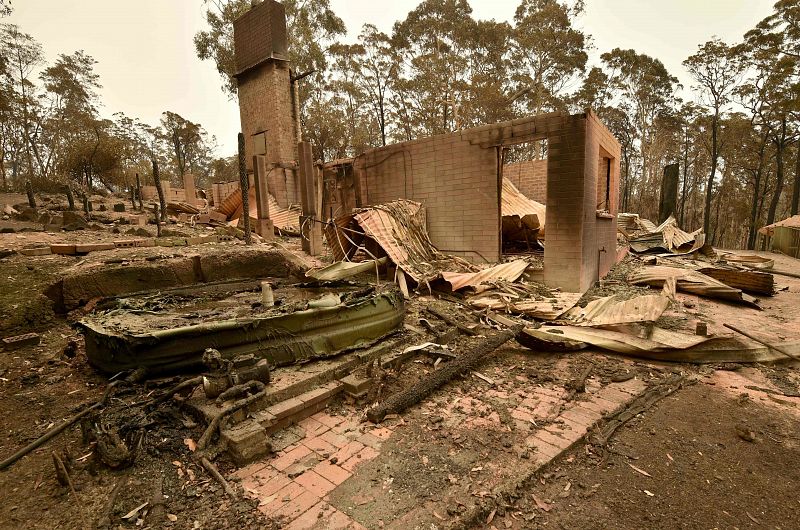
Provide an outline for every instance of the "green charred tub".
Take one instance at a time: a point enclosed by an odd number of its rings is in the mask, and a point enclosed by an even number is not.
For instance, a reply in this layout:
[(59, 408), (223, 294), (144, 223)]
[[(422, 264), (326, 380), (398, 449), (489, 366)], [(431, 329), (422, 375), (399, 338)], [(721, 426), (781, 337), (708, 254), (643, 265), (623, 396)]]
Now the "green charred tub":
[(125, 315), (117, 315), (113, 324), (107, 315), (86, 318), (76, 325), (85, 336), (87, 358), (90, 364), (101, 371), (112, 373), (144, 367), (153, 372), (172, 372), (202, 367), (202, 353), (207, 348), (215, 348), (228, 358), (248, 352), (267, 359), (273, 367), (335, 355), (347, 350), (368, 346), (400, 327), (404, 318), (404, 301), (399, 291), (393, 290), (367, 296), (329, 307), (312, 308), (282, 314), (211, 321), (207, 320), (197, 324), (147, 331), (141, 324), (126, 326)]

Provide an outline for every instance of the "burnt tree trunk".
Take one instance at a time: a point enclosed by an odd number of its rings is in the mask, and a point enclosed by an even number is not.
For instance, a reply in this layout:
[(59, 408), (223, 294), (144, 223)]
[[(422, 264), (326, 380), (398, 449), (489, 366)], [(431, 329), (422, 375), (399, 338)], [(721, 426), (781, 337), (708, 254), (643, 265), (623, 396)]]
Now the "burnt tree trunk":
[(775, 220), (777, 209), (783, 189), (784, 181), (784, 165), (783, 158), (786, 142), (785, 143), (786, 133), (786, 118), (782, 118), (780, 133), (773, 138), (773, 142), (776, 148), (776, 184), (767, 214), (766, 225), (772, 224)]
[(157, 237), (161, 237), (162, 233), (161, 222), (161, 216), (160, 209), (158, 204), (154, 204), (154, 213), (155, 221), (157, 229)]
[(457, 376), (470, 370), (480, 362), (486, 356), (517, 335), (521, 328), (515, 328), (510, 330), (505, 330), (479, 340), (473, 348), (448, 363), (442, 368), (435, 371), (406, 389), (390, 397), (367, 412), (367, 416), (370, 421), (377, 423), (383, 420), (388, 413), (399, 413), (416, 404), (431, 394), (437, 389)]
[(73, 193), (69, 184), (65, 184), (65, 192), (68, 202), (68, 208), (71, 212), (75, 210), (75, 202)]
[(659, 206), (659, 223), (663, 222), (671, 216), (675, 215), (678, 194), (679, 172), (679, 164), (671, 164), (664, 167), (662, 181), (661, 192)]
[(712, 138), (711, 169), (707, 184), (705, 197), (704, 220), (703, 229), (710, 244), (714, 243), (713, 236), (709, 238), (710, 234), (711, 205), (713, 193), (713, 188), (718, 162), (718, 146), (717, 141), (719, 117), (719, 112), (716, 111), (712, 120)]
[(762, 179), (765, 155), (768, 136), (764, 135), (759, 147), (759, 160), (758, 165), (754, 173), (754, 184), (750, 217), (750, 224), (748, 232), (747, 248), (752, 250), (755, 249), (757, 234), (757, 226), (760, 208), (759, 199), (761, 191), (761, 183)]
[(797, 215), (800, 204), (800, 147), (796, 150), (795, 163), (795, 167), (794, 184), (791, 205), (790, 215)]
[(681, 198), (680, 203), (679, 226), (684, 227), (684, 225), (687, 195), (688, 175), (688, 169), (689, 163), (688, 159), (689, 139), (688, 127), (687, 126), (683, 152), (683, 168), (682, 175)]
[(141, 183), (140, 178), (138, 173), (136, 173), (136, 195), (138, 199), (139, 206), (139, 210), (143, 210), (143, 203), (142, 194)]

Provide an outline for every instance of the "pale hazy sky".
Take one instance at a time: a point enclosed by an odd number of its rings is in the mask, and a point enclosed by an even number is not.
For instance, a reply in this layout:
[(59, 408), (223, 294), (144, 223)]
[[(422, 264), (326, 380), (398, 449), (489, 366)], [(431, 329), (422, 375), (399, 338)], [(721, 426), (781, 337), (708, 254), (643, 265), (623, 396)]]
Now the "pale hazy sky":
[[(14, 14), (0, 21), (15, 23), (41, 43), (49, 62), (60, 54), (82, 49), (98, 61), (96, 68), (103, 86), (101, 93), (104, 116), (120, 111), (151, 124), (157, 123), (163, 111), (170, 110), (201, 124), (218, 139), (221, 155), (233, 154), (240, 125), (237, 105), (223, 94), (219, 78), (213, 63), (196, 58), (192, 36), (204, 27), (203, 0), (12, 0)], [(729, 42), (735, 41), (772, 11), (773, 0), (586, 0), (586, 11), (578, 24), (592, 36), (595, 48), (592, 58), (615, 47), (632, 48), (662, 60), (670, 72), (688, 86), (690, 82), (681, 62), (714, 34)], [(388, 33), (394, 21), (402, 19), (420, 0), (331, 0), (334, 11), (345, 21), (351, 38), (355, 38), (362, 24), (369, 22)], [(470, 0), (476, 19), (511, 20), (519, 0)]]

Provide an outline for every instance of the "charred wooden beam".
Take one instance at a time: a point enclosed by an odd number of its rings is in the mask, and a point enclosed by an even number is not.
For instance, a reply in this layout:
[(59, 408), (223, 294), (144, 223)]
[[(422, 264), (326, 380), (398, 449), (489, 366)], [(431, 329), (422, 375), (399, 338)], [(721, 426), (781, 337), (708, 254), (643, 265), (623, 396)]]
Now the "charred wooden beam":
[(461, 355), (456, 359), (449, 362), (442, 368), (436, 371), (405, 390), (390, 397), (367, 412), (367, 416), (370, 421), (377, 423), (383, 420), (387, 414), (401, 412), (421, 401), (431, 394), (437, 389), (451, 380), (458, 375), (467, 372), (477, 365), (486, 356), (516, 336), (522, 326), (508, 330), (502, 331), (479, 340), (471, 350)]

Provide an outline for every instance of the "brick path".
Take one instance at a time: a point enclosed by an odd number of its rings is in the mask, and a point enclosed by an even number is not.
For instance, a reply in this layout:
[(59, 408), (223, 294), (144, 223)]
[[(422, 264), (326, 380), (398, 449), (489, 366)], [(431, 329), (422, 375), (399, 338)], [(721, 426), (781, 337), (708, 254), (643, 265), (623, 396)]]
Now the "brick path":
[[(360, 424), (353, 417), (335, 416), (320, 412), (298, 423), (305, 433), (305, 437), (275, 454), (268, 460), (246, 466), (235, 473), (242, 481), (244, 489), (259, 500), (259, 509), (272, 518), (283, 518), (287, 529), (360, 529), (364, 527), (328, 502), (330, 493), (355, 473), (360, 465), (379, 456), (382, 443), (392, 435), (393, 427)], [(513, 392), (520, 403), (510, 412), (519, 427), (529, 430), (524, 442), (539, 463), (544, 463), (556, 457), (581, 438), (603, 415), (624, 405), (647, 387), (638, 379), (602, 386), (590, 378), (584, 399), (567, 403), (564, 399), (567, 393), (562, 387), (539, 387)], [(491, 428), (499, 419), (489, 414), (485, 417), (480, 416), (481, 402), (470, 398), (453, 401), (447, 409), (456, 406), (470, 418), (466, 421), (476, 428)], [(509, 392), (491, 389), (486, 392), (487, 396), (502, 400), (509, 399)], [(536, 421), (544, 421), (544, 426), (539, 427)]]
[(383, 426), (360, 425), (351, 418), (320, 412), (298, 423), (307, 435), (302, 440), (279, 451), (267, 461), (258, 462), (238, 470), (235, 475), (242, 479), (243, 489), (260, 500), (259, 509), (272, 518), (284, 518), (288, 529), (360, 529), (365, 528), (328, 503), (327, 496), (331, 491), (350, 477), (360, 465), (377, 457), (382, 443), (391, 435), (391, 429)]

